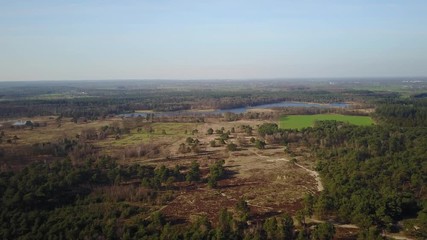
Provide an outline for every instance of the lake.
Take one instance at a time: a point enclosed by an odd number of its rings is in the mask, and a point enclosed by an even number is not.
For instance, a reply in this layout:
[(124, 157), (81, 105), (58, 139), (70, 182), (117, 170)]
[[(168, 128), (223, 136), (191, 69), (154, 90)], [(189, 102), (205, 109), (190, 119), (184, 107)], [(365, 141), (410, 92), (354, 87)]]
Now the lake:
[(351, 105), (347, 103), (336, 103), (324, 104), (314, 103), (294, 102), (284, 101), (282, 102), (266, 104), (263, 104), (250, 107), (242, 107), (227, 109), (221, 109), (205, 111), (189, 110), (181, 111), (159, 112), (145, 112), (131, 113), (121, 114), (118, 116), (127, 117), (139, 117), (137, 116), (145, 117), (149, 114), (153, 114), (156, 116), (178, 116), (182, 115), (193, 116), (202, 116), (222, 114), (228, 112), (237, 114), (244, 113), (253, 109), (267, 109), (285, 107), (303, 107), (312, 108), (310, 107), (319, 108), (346, 108)]

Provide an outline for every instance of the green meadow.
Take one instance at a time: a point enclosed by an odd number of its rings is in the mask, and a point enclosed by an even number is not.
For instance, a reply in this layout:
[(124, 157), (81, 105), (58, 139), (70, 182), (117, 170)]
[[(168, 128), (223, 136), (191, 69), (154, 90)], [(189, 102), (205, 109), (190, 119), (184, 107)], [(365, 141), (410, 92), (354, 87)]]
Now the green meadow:
[(371, 117), (365, 116), (355, 116), (335, 114), (319, 114), (315, 115), (294, 115), (284, 116), (280, 118), (279, 127), (285, 129), (301, 129), (307, 127), (312, 127), (316, 121), (333, 120), (344, 122), (357, 125), (371, 125), (374, 123)]

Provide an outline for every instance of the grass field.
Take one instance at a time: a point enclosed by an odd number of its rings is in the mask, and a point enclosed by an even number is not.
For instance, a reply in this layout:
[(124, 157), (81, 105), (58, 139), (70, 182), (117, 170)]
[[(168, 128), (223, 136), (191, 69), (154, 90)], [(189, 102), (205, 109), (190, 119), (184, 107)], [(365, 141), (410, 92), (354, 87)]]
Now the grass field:
[[(116, 139), (111, 138), (107, 141), (103, 141), (96, 143), (100, 146), (120, 146), (126, 146), (141, 143), (145, 143), (162, 140), (168, 141), (180, 139), (186, 139), (186, 137), (191, 137), (191, 131), (199, 126), (195, 123), (154, 123), (150, 125), (154, 131), (153, 133), (149, 133), (145, 130), (138, 132), (137, 129), (132, 129), (130, 133), (122, 136), (122, 138), (116, 140)], [(162, 133), (164, 129), (165, 133)], [(184, 132), (187, 131), (187, 134)]]
[(319, 114), (315, 115), (296, 115), (284, 116), (280, 118), (279, 127), (285, 129), (301, 129), (307, 127), (312, 127), (315, 121), (330, 120), (334, 120), (338, 121), (347, 122), (351, 124), (360, 125), (369, 125), (373, 124), (373, 120), (367, 116), (354, 116), (334, 114)]

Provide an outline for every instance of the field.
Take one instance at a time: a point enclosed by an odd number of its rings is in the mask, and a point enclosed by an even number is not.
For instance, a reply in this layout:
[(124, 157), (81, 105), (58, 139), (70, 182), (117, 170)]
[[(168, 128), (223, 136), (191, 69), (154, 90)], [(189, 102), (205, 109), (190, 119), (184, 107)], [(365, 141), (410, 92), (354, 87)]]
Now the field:
[(360, 125), (366, 126), (371, 125), (374, 123), (371, 117), (365, 116), (354, 116), (334, 114), (319, 114), (315, 115), (296, 115), (284, 116), (280, 118), (279, 127), (285, 129), (301, 129), (307, 127), (312, 127), (315, 121), (334, 120), (338, 121), (347, 122), (351, 124)]

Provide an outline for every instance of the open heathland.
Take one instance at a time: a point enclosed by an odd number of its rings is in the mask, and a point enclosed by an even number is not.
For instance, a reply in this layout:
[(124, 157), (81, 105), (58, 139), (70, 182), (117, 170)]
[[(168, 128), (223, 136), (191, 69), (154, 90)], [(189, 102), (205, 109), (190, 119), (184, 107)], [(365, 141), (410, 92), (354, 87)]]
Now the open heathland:
[[(299, 83), (253, 82), (191, 85), (173, 90), (182, 83), (166, 83), (153, 86), (133, 81), (131, 86), (116, 86), (112, 83), (102, 82), (88, 86), (83, 84), (69, 87), (65, 85), (50, 89), (0, 84), (0, 134), (0, 239), (55, 239), (59, 237), (70, 239), (381, 239), (386, 237), (426, 239), (427, 235), (427, 169), (425, 165), (427, 136), (427, 93), (413, 92), (410, 96), (390, 91), (380, 92), (346, 89), (341, 86), (318, 82), (301, 87)], [(292, 101), (296, 107), (278, 106), (284, 101)], [(260, 104), (268, 104), (269, 108), (255, 108)], [(345, 107), (337, 107), (336, 103), (345, 103)], [(417, 83), (413, 89), (424, 89)], [(233, 108), (244, 109), (233, 112)]]

